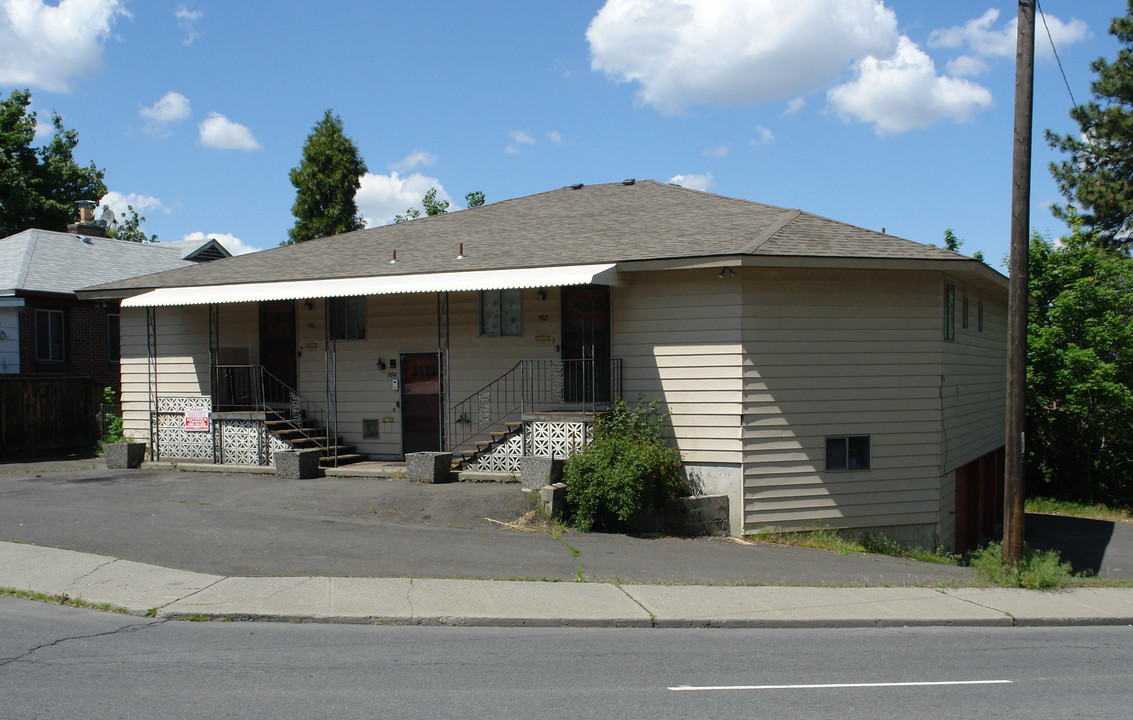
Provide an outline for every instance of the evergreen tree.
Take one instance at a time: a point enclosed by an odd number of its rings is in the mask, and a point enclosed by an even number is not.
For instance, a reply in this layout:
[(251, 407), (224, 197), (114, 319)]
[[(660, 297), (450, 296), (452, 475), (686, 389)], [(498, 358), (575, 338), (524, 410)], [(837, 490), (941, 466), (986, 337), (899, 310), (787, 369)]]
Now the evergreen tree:
[(12, 91), (8, 99), (0, 101), (0, 238), (31, 228), (64, 231), (68, 223), (77, 219), (76, 200), (98, 200), (108, 192), (103, 181), (104, 173), (92, 163), (86, 167), (79, 166), (74, 160), (73, 151), (78, 142), (78, 132), (65, 129), (58, 114), (52, 114), (53, 136), (49, 143), (39, 148), (32, 147), (37, 121), (36, 113), (27, 111), (31, 101), (30, 90)]
[(1071, 212), (1077, 213), (1095, 241), (1104, 246), (1128, 252), (1133, 241), (1133, 150), (1133, 0), (1128, 0), (1128, 14), (1113, 20), (1109, 31), (1122, 45), (1113, 64), (1100, 57), (1090, 65), (1098, 77), (1091, 85), (1094, 100), (1071, 110), (1071, 117), (1080, 125), (1080, 133), (1059, 135), (1047, 130), (1046, 139), (1051, 146), (1069, 154), (1069, 159), (1050, 165), (1052, 173), (1068, 203), (1054, 207), (1055, 216), (1068, 220)]
[(290, 171), (289, 177), (298, 192), (291, 211), (297, 219), (295, 225), (288, 231), (289, 239), (281, 244), (286, 245), (361, 229), (365, 226), (355, 200), (360, 181), (367, 168), (354, 142), (345, 135), (341, 118), (328, 109), (324, 117), (309, 134), (303, 148), (303, 158), (299, 166)]

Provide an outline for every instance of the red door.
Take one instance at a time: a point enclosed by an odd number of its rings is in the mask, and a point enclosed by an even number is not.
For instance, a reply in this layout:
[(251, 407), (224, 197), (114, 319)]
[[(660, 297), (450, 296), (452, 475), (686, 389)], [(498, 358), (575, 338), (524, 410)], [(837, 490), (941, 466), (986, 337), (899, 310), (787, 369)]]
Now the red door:
[(402, 419), (403, 453), (440, 450), (440, 397), (438, 363), (438, 354), (401, 355), (402, 381)]

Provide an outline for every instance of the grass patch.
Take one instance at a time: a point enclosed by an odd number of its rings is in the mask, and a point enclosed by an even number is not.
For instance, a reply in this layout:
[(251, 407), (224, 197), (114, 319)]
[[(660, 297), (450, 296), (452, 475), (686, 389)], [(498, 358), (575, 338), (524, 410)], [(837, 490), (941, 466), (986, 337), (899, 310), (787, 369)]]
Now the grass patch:
[(1133, 523), (1133, 515), (1129, 509), (1114, 508), (1101, 504), (1090, 505), (1074, 502), (1057, 500), (1050, 498), (1037, 497), (1025, 499), (1025, 511), (1031, 513), (1056, 515), (1092, 519), (1114, 522)]
[(21, 590), (9, 587), (0, 587), (0, 596), (14, 597), (59, 605), (124, 614), (131, 614), (127, 609), (107, 603), (93, 603), (64, 594), (58, 595), (32, 591)]
[(818, 528), (807, 531), (797, 532), (761, 532), (749, 537), (757, 541), (820, 549), (846, 554), (865, 553), (879, 554), (937, 564), (960, 565), (960, 557), (939, 548), (932, 550), (916, 547), (907, 547), (885, 536), (866, 533), (853, 533), (826, 528)]

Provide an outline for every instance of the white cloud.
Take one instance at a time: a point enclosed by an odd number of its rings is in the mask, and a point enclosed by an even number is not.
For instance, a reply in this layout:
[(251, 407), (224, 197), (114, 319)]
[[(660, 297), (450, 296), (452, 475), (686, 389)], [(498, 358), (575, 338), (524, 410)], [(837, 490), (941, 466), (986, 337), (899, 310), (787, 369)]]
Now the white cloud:
[(855, 80), (828, 90), (827, 99), (844, 118), (873, 123), (879, 135), (892, 134), (929, 126), (941, 120), (966, 121), (979, 109), (989, 106), (992, 100), (991, 93), (984, 87), (966, 80), (937, 75), (933, 61), (908, 38), (902, 37), (896, 55), (888, 59), (866, 58), (859, 63)]
[(115, 191), (110, 191), (100, 199), (99, 206), (95, 209), (96, 216), (100, 215), (102, 208), (107, 207), (111, 208), (119, 220), (123, 219), (126, 215), (128, 206), (132, 206), (135, 212), (141, 215), (155, 210), (169, 215), (171, 211), (160, 199), (150, 196), (141, 195), (134, 193), (122, 193)]
[(220, 113), (213, 112), (199, 125), (200, 141), (203, 145), (220, 149), (251, 150), (260, 149), (260, 145), (255, 139), (248, 127), (231, 121)]
[(707, 191), (714, 183), (714, 179), (711, 173), (703, 174), (679, 174), (671, 178), (668, 182), (674, 184), (691, 189), (703, 191)]
[(204, 10), (190, 10), (184, 5), (179, 5), (174, 13), (177, 20), (177, 25), (185, 34), (183, 41), (183, 45), (189, 45), (199, 38), (200, 34), (196, 27), (196, 23), (204, 17)]
[(988, 71), (989, 67), (987, 63), (979, 57), (968, 55), (962, 55), (948, 61), (945, 67), (947, 73), (953, 76), (966, 77), (975, 77), (983, 74)]
[(368, 228), (393, 222), (396, 215), (404, 214), (408, 208), (413, 207), (423, 211), (421, 201), (426, 192), (433, 188), (437, 189), (437, 199), (452, 202), (438, 179), (417, 173), (402, 177), (394, 171), (387, 175), (364, 174), (361, 179), (361, 185), (355, 196), (355, 200)]
[(434, 165), (438, 162), (436, 156), (428, 152), (415, 150), (400, 161), (388, 165), (389, 168), (400, 172), (412, 171), (419, 167), (430, 166)]
[(520, 145), (532, 145), (536, 144), (536, 140), (528, 133), (524, 131), (514, 130), (508, 132), (512, 142), (508, 143), (504, 151), (509, 154), (519, 154), (521, 151)]
[[(963, 25), (934, 30), (929, 36), (927, 43), (928, 47), (953, 48), (967, 46), (971, 52), (983, 57), (1013, 57), (1016, 53), (1018, 20), (1014, 14), (998, 29), (994, 27), (999, 17), (999, 10), (992, 8), (979, 17), (968, 21)], [(1051, 15), (1045, 15), (1045, 29), (1041, 18), (1036, 21), (1035, 53), (1039, 58), (1053, 58), (1050, 39), (1046, 38), (1046, 29), (1049, 28), (1050, 35), (1057, 47), (1062, 48), (1085, 40), (1089, 35), (1089, 28), (1085, 22), (1075, 19), (1065, 22)]]
[(554, 144), (558, 144), (562, 143), (563, 139), (560, 133), (553, 130), (546, 133), (546, 135), (549, 141)]
[(782, 114), (781, 117), (795, 114), (805, 106), (806, 100), (802, 97), (797, 97), (790, 100)]
[(156, 135), (167, 135), (171, 124), (187, 119), (191, 114), (190, 102), (186, 97), (176, 92), (169, 92), (151, 106), (143, 108), (138, 113), (149, 121), (145, 124), (145, 132)]
[(755, 137), (750, 141), (750, 145), (766, 145), (774, 142), (774, 136), (771, 130), (761, 125), (755, 127)]
[(676, 113), (693, 103), (736, 105), (798, 96), (830, 85), (854, 60), (868, 56), (889, 57), (898, 44), (896, 15), (879, 0), (793, 0), (790, 4), (775, 0), (608, 0), (591, 22), (587, 32), (593, 70), (601, 70), (616, 81), (639, 83), (638, 100), (667, 114)]
[(30, 86), (54, 92), (69, 92), (72, 88), (72, 81), (101, 68), (103, 43), (110, 34), (111, 28), (119, 17), (131, 17), (121, 0), (61, 0), (55, 4), (48, 4), (42, 0), (0, 0), (0, 85)]
[(50, 123), (42, 121), (37, 118), (37, 119), (34, 131), (33, 141), (36, 143), (44, 143), (51, 139), (54, 134), (54, 126)]
[(701, 153), (701, 155), (706, 157), (717, 158), (717, 159), (726, 157), (731, 151), (730, 145), (718, 145), (706, 148)]
[(183, 235), (183, 240), (190, 240), (203, 242), (208, 239), (215, 239), (227, 250), (234, 255), (242, 255), (262, 250), (262, 248), (251, 246), (235, 236), (227, 233), (206, 233), (198, 231)]

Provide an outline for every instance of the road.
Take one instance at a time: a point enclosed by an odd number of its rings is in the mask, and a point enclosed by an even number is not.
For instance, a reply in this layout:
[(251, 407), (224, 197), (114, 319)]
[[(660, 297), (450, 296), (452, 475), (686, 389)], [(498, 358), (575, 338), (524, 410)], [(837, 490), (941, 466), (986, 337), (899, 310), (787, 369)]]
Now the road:
[(1133, 677), (1133, 628), (942, 628), (829, 630), (728, 630), (457, 628), (163, 621), (96, 612), (0, 597), (0, 717), (183, 718), (193, 717), (480, 718), (530, 717), (681, 718), (1077, 717), (1126, 718)]

